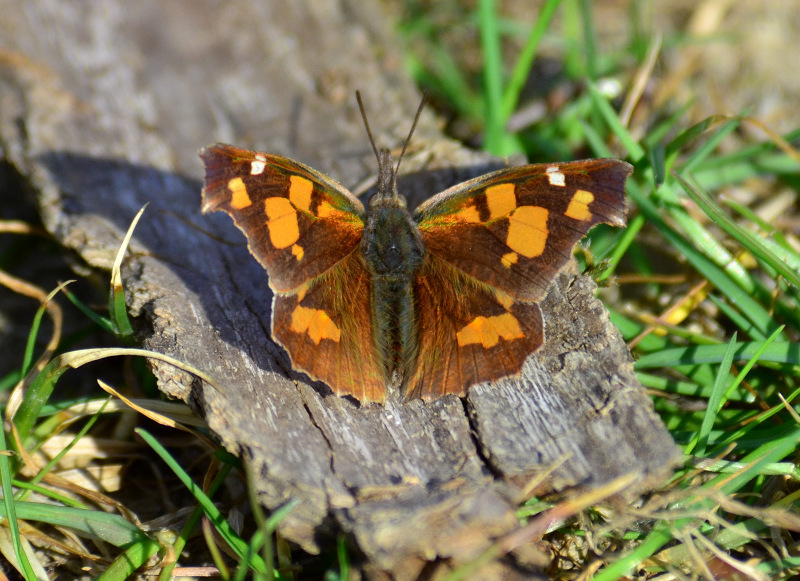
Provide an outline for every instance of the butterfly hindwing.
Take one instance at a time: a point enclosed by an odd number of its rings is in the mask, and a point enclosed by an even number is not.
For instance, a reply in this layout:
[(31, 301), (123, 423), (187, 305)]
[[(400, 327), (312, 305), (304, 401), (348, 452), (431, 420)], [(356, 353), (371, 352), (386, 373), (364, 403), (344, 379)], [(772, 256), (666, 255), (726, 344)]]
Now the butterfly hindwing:
[(430, 199), (417, 209), (415, 217), (427, 250), (474, 278), (503, 291), (518, 300), (539, 301), (556, 274), (570, 258), (574, 246), (592, 226), (602, 222), (617, 226), (625, 224), (624, 183), (633, 168), (627, 163), (612, 159), (598, 159), (574, 162), (532, 165), (501, 170), (455, 186)]
[(419, 337), (419, 356), (415, 367), (408, 378), (406, 398), (419, 397), (429, 400), (448, 394), (464, 395), (471, 385), (519, 373), (528, 355), (540, 347), (544, 340), (542, 314), (538, 304), (516, 301), (505, 293), (475, 280), (433, 254), (429, 254), (417, 274), (414, 289)]
[(289, 354), (293, 367), (303, 370), (314, 379), (325, 381), (337, 395), (352, 395), (361, 401), (384, 401), (385, 380), (373, 347), (372, 326), (368, 306), (371, 299), (371, 278), (362, 257), (358, 252), (353, 252), (323, 275), (300, 287), (297, 292), (275, 294), (273, 305), (272, 331), (274, 339), (283, 346)]
[(247, 237), (250, 250), (267, 271), (272, 289), (281, 292), (291, 290), (323, 273), (351, 253), (361, 240), (364, 224), (362, 204), (345, 189), (330, 178), (306, 166), (283, 157), (256, 152), (223, 144), (215, 144), (205, 148), (199, 153), (206, 166), (206, 178), (203, 190), (203, 213), (222, 210), (229, 214)]

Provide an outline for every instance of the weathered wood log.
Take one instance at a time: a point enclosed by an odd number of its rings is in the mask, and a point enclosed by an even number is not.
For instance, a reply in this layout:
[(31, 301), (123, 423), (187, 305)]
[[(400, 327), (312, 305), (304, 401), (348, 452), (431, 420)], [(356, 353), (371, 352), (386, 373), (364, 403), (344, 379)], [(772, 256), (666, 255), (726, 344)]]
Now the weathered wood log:
[[(262, 504), (273, 509), (292, 499), (302, 500), (280, 527), (284, 536), (314, 553), (329, 531), (347, 530), (374, 570), (385, 570), (399, 578), (413, 578), (429, 560), (448, 559), (461, 563), (475, 557), (495, 538), (518, 527), (514, 512), (522, 487), (536, 475), (548, 474), (539, 491), (597, 487), (629, 472), (638, 475), (632, 494), (662, 479), (677, 459), (677, 451), (634, 375), (628, 350), (594, 293), (594, 283), (570, 270), (559, 275), (543, 303), (548, 343), (527, 361), (522, 377), (474, 387), (466, 398), (447, 397), (429, 404), (418, 401), (361, 406), (296, 373), (269, 335), (270, 295), (265, 275), (226, 216), (200, 216), (199, 147), (220, 140), (291, 156), (352, 186), (367, 181), (376, 168), (352, 95), (361, 88), (380, 144), (399, 145), (407, 132), (419, 97), (404, 74), (391, 35), (375, 5), (332, 0), (305, 4), (249, 1), (227, 4), (203, 1), (78, 4), (47, 0), (27, 1), (22, 12), (14, 0), (0, 0), (0, 17), (7, 32), (0, 57), (0, 149), (34, 191), (46, 228), (93, 267), (108, 269), (129, 222), (144, 203), (150, 204), (136, 231), (123, 275), (142, 346), (176, 357), (214, 377), (221, 392), (164, 363), (152, 363), (161, 390), (194, 406), (226, 448), (246, 459)], [(451, 184), (486, 170), (494, 161), (446, 141), (437, 131), (433, 115), (425, 113), (403, 168), (417, 171), (401, 180), (401, 187), (416, 202)]]

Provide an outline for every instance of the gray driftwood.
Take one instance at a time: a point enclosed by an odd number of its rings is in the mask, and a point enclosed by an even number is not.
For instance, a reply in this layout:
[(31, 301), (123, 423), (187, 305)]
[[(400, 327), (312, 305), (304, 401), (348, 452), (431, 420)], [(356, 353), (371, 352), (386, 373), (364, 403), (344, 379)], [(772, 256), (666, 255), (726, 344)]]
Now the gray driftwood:
[[(173, 356), (214, 376), (221, 393), (166, 364), (152, 363), (162, 391), (192, 404), (227, 448), (247, 460), (259, 498), (270, 509), (297, 498), (301, 501), (280, 528), (285, 537), (314, 553), (335, 530), (348, 531), (374, 571), (385, 570), (400, 578), (413, 578), (426, 562), (441, 558), (463, 563), (479, 554), (494, 539), (519, 527), (513, 511), (530, 479), (546, 474), (539, 491), (599, 486), (627, 473), (638, 475), (632, 493), (660, 480), (676, 459), (676, 450), (634, 375), (628, 350), (593, 294), (594, 283), (569, 271), (559, 276), (544, 303), (548, 342), (526, 365), (521, 379), (474, 387), (467, 398), (448, 397), (427, 405), (420, 401), (364, 406), (330, 395), (322, 385), (308, 385), (269, 338), (269, 294), (265, 272), (251, 259), (241, 236), (225, 215), (199, 215), (201, 167), (195, 152), (208, 143), (222, 140), (286, 155), (305, 162), (352, 187), (369, 180), (376, 168), (352, 95), (361, 88), (379, 144), (398, 147), (407, 132), (419, 97), (402, 71), (400, 56), (384, 19), (373, 3), (327, 0), (311, 3), (245, 1), (225, 4), (204, 0), (80, 3), (55, 0), (0, 0), (0, 152), (31, 185), (47, 229), (94, 267), (108, 269), (130, 220), (145, 203), (150, 204), (136, 231), (123, 275), (142, 346)], [(416, 201), (488, 167), (492, 162), (458, 147), (439, 136), (432, 114), (425, 112), (404, 168), (426, 170), (401, 183)]]

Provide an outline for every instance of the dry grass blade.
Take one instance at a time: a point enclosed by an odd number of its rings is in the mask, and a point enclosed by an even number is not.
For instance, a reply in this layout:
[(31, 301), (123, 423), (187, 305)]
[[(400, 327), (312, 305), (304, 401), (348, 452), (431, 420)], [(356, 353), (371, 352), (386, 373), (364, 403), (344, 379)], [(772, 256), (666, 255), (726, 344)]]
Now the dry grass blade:
[(212, 450), (218, 447), (204, 435), (188, 427), (169, 417), (138, 404), (123, 395), (101, 380), (97, 382), (103, 390), (112, 395), (118, 398), (129, 407), (155, 422), (161, 425), (169, 427), (183, 431), (205, 442)]
[(764, 123), (757, 119), (750, 117), (744, 117), (741, 119), (757, 127), (767, 134), (776, 146), (798, 163), (800, 163), (800, 152), (794, 147), (789, 142), (776, 132), (770, 128)]
[[(30, 542), (26, 537), (22, 537), (21, 540), (22, 547), (28, 560), (36, 575), (36, 579), (50, 579), (42, 563), (37, 558), (36, 551)], [(0, 527), (0, 552), (14, 567), (19, 572), (20, 567), (16, 557), (10, 533), (7, 527)], [(0, 575), (2, 575), (2, 580), (5, 581), (9, 579), (0, 570)]]
[(51, 237), (44, 229), (19, 220), (0, 220), (0, 233), (33, 235), (40, 236), (44, 238), (50, 239)]
[[(107, 508), (111, 507), (116, 509), (126, 518), (134, 522), (133, 516), (123, 505), (112, 498), (95, 490), (91, 490), (75, 484), (75, 483), (56, 474), (48, 473), (41, 478), (46, 483), (77, 495), (86, 499), (96, 504)], [(16, 428), (12, 422), (12, 436), (17, 443), (19, 456), (28, 471), (34, 475), (38, 475), (42, 467), (25, 448), (21, 445)]]
[[(185, 404), (174, 402), (141, 398), (121, 398), (121, 400), (112, 400), (108, 402), (104, 400), (94, 400), (78, 403), (61, 410), (59, 414), (64, 418), (57, 429), (61, 430), (86, 417), (94, 415), (103, 407), (106, 414), (141, 408), (158, 415), (164, 416), (187, 426), (202, 427), (206, 426), (205, 422), (194, 414)], [(112, 389), (109, 393), (115, 396), (116, 392)]]
[[(447, 577), (448, 581), (454, 581), (468, 578), (483, 566), (524, 545), (542, 537), (551, 527), (606, 499), (622, 492), (631, 486), (637, 479), (637, 474), (627, 474), (599, 488), (587, 492), (577, 498), (565, 500), (532, 520), (525, 526), (507, 535), (496, 542), (474, 561), (455, 570)], [(543, 553), (541, 557), (545, 563), (549, 560)]]
[(632, 81), (619, 115), (621, 123), (626, 127), (629, 125), (631, 117), (636, 106), (644, 93), (647, 86), (648, 82), (652, 77), (653, 73), (661, 47), (662, 39), (661, 33), (657, 32), (651, 41), (648, 50), (647, 55), (644, 61), (638, 69)]

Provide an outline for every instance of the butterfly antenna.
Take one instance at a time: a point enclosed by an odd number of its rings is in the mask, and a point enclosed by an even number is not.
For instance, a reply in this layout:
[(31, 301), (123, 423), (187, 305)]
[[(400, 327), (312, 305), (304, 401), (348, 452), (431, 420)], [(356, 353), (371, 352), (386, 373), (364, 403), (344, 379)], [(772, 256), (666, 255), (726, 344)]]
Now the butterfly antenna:
[(361, 96), (360, 91), (356, 90), (356, 96), (362, 117), (371, 145), (380, 165), (380, 157), (368, 122), (366, 113), (365, 108), (363, 104)]
[(398, 173), (400, 165), (409, 143), (414, 132), (422, 112), (428, 100), (428, 92), (424, 90), (415, 118), (404, 145), (395, 168), (395, 175)]

